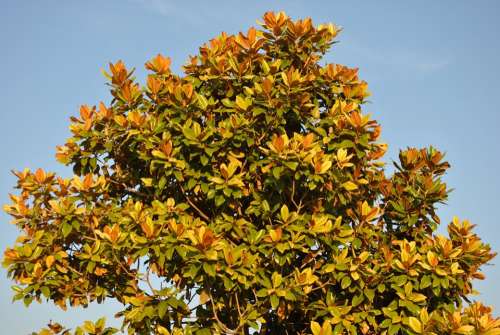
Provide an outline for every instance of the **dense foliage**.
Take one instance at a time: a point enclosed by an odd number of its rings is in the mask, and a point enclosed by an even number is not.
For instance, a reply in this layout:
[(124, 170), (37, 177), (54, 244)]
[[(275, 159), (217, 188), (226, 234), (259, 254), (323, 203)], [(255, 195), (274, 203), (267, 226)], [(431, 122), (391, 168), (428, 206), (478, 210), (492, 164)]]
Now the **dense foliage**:
[[(440, 221), (435, 206), (445, 201), (449, 191), (441, 179), (449, 165), (435, 148), (402, 150), (393, 175), (387, 178), (381, 159), (387, 147), (378, 141), (381, 129), (378, 123), (360, 110), (369, 93), (357, 70), (336, 64), (319, 64), (339, 31), (333, 24), (314, 26), (310, 19), (293, 21), (283, 13), (265, 13), (261, 30), (250, 28), (246, 34), (221, 35), (200, 48), (199, 55), (190, 58), (181, 77), (171, 72), (169, 59), (159, 55), (145, 64), (150, 73), (143, 88), (121, 61), (110, 65), (108, 77), (113, 98), (110, 105), (82, 106), (70, 127), (73, 137), (57, 150), (57, 160), (73, 167), (74, 178), (65, 179), (41, 170), (16, 172), (19, 192), (5, 208), (22, 232), (14, 247), (6, 249), (3, 262), (16, 284), (14, 299), (25, 302), (48, 300), (63, 308), (114, 299), (122, 304), (123, 330), (136, 334), (474, 334), (500, 335), (500, 323), (486, 306), (469, 302), (473, 279), (484, 279), (479, 269), (495, 255), (472, 231), (473, 224), (455, 219), (448, 226), (448, 237), (434, 233)], [(100, 321), (77, 328), (75, 334), (112, 334), (117, 332)], [(38, 334), (70, 333), (59, 324), (52, 323)]]

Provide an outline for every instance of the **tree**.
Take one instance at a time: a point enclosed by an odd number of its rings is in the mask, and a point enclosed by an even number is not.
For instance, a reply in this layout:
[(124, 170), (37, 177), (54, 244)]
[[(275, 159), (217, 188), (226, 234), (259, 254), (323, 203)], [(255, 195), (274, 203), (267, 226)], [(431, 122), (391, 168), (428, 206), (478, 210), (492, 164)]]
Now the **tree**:
[[(358, 78), (358, 70), (335, 64), (320, 65), (321, 57), (328, 51), (340, 29), (331, 24), (314, 26), (310, 19), (293, 21), (283, 13), (268, 12), (263, 16), (262, 31), (251, 27), (246, 34), (228, 35), (224, 33), (200, 48), (199, 55), (190, 58), (181, 77), (171, 72), (169, 59), (159, 55), (144, 65), (151, 71), (143, 88), (121, 61), (109, 66), (110, 91), (113, 97), (110, 105), (81, 106), (80, 117), (71, 118), (72, 137), (57, 149), (57, 160), (73, 167), (74, 177), (68, 180), (42, 170), (15, 172), (20, 192), (5, 209), (22, 232), (13, 248), (6, 249), (3, 262), (16, 284), (14, 298), (28, 305), (33, 301), (48, 300), (63, 308), (114, 299), (122, 304), (123, 329), (138, 334), (481, 334), (500, 334), (500, 320), (491, 316), (491, 309), (468, 299), (473, 292), (472, 279), (484, 279), (478, 269), (495, 255), (472, 231), (473, 224), (455, 219), (448, 226), (448, 237), (435, 234), (439, 221), (435, 207), (446, 200), (449, 191), (441, 179), (449, 165), (435, 148), (401, 150), (393, 176), (386, 177), (382, 160), (387, 145), (379, 142), (380, 124), (360, 111), (369, 94), (366, 83)], [(103, 319), (76, 329), (75, 334), (114, 334), (117, 330), (105, 327)], [(55, 322), (38, 334), (70, 333)]]

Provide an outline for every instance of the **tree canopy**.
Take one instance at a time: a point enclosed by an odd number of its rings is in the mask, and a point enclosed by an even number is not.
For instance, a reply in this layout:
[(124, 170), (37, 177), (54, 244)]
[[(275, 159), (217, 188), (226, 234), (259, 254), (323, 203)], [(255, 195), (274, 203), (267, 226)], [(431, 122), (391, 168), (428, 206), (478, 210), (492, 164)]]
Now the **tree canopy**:
[[(113, 101), (80, 108), (80, 117), (71, 117), (71, 139), (57, 149), (57, 160), (72, 167), (75, 176), (66, 179), (40, 169), (16, 172), (18, 193), (5, 208), (21, 232), (14, 246), (5, 250), (3, 263), (14, 282), (14, 299), (28, 304), (48, 300), (64, 309), (112, 299), (121, 303), (122, 330), (132, 334), (467, 334), (500, 335), (500, 321), (491, 315), (491, 309), (471, 300), (473, 280), (485, 278), (479, 269), (495, 256), (473, 231), (474, 224), (454, 218), (445, 236), (435, 233), (440, 222), (435, 206), (446, 201), (449, 190), (441, 178), (449, 166), (435, 147), (402, 149), (393, 174), (386, 176), (383, 158), (387, 145), (379, 141), (381, 126), (361, 109), (369, 94), (366, 82), (358, 78), (358, 70), (337, 64), (321, 64), (322, 57), (334, 43), (340, 28), (332, 24), (314, 26), (311, 19), (293, 20), (283, 13), (267, 12), (258, 27), (235, 35), (222, 34), (201, 47), (198, 55), (190, 57), (180, 76), (170, 70), (170, 59), (159, 54), (144, 65), (150, 72), (143, 87), (121, 60), (110, 65), (106, 73)], [(99, 320), (70, 331), (54, 322), (37, 334), (112, 334), (118, 331)]]

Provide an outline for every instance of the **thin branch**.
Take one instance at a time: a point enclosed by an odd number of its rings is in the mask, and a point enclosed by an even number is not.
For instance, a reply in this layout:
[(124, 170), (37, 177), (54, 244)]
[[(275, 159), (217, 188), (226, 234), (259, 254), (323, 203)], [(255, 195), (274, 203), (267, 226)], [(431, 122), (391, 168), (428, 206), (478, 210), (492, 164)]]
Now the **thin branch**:
[(223, 331), (228, 334), (237, 334), (239, 326), (238, 328), (234, 330), (229, 328), (218, 318), (217, 311), (216, 307), (214, 303), (213, 297), (210, 291), (209, 290), (210, 300), (214, 314), (214, 318), (217, 322), (217, 323), (222, 330)]
[(325, 282), (321, 284), (321, 285), (311, 289), (311, 292), (314, 291), (321, 289), (322, 289), (326, 286), (330, 284), (332, 284), (334, 283), (329, 280)]
[(130, 270), (126, 268), (118, 258), (114, 251), (112, 251), (113, 257), (122, 270), (124, 270), (126, 274), (127, 274), (131, 277), (136, 278), (136, 275), (128, 271)]
[(151, 283), (149, 275), (150, 275), (150, 271), (151, 267), (149, 265), (146, 272), (145, 280), (146, 278), (146, 282), (152, 293), (152, 295), (156, 295), (155, 291), (156, 291)]
[(183, 194), (187, 201), (190, 205), (193, 208), (198, 212), (200, 216), (204, 218), (206, 221), (210, 221), (210, 218), (193, 203), (189, 197), (180, 183), (178, 184)]
[(291, 200), (293, 204), (297, 207), (298, 207), (294, 199), (295, 191), (295, 180), (293, 176), (292, 178), (292, 189)]
[(235, 297), (237, 306), (237, 310), (240, 318), (240, 323), (241, 321), (241, 320), (243, 317), (243, 315), (241, 311), (238, 297), (238, 295), (236, 292)]
[(318, 252), (311, 254), (310, 252), (306, 257), (307, 260), (307, 257), (310, 257), (307, 261), (300, 266), (300, 269), (302, 269), (309, 264), (314, 261), (316, 261), (316, 257), (321, 254), (321, 251), (316, 251)]
[(121, 183), (110, 178), (106, 181), (109, 181), (114, 184), (118, 185), (124, 188), (124, 192), (125, 191), (129, 193), (144, 197), (148, 197), (152, 195), (148, 194), (147, 194), (134, 189), (128, 186), (124, 183)]
[(67, 268), (81, 276), (84, 276), (83, 273), (80, 272), (68, 264), (66, 264), (66, 266)]

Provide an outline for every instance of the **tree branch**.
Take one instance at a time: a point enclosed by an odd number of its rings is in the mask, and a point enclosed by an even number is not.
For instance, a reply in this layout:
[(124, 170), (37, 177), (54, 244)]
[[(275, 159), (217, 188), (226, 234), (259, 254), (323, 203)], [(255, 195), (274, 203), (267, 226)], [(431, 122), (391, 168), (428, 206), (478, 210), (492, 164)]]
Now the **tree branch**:
[(190, 206), (196, 210), (202, 218), (203, 218), (207, 221), (210, 221), (210, 218), (193, 203), (180, 183), (178, 184), (183, 194)]

